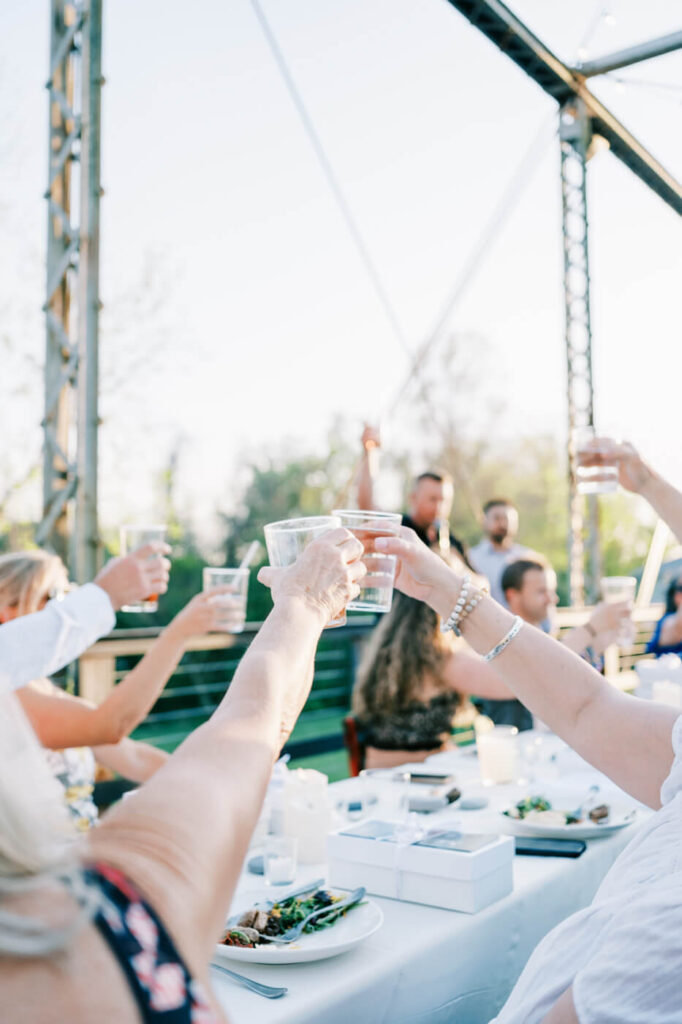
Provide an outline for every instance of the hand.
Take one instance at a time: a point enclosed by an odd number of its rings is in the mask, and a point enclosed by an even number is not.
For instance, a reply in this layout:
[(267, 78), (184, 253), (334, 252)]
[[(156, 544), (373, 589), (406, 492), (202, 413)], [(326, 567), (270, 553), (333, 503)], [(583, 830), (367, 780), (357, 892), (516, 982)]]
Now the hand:
[(358, 583), (366, 574), (366, 566), (359, 560), (363, 553), (363, 545), (348, 530), (337, 528), (329, 531), (306, 547), (293, 565), (285, 568), (262, 567), (258, 575), (258, 581), (271, 588), (274, 603), (287, 598), (299, 599), (319, 613), (325, 622), (337, 617), (342, 613), (348, 602), (357, 596), (360, 590)]
[(146, 545), (126, 556), (110, 560), (95, 578), (94, 582), (108, 594), (115, 611), (124, 605), (141, 601), (150, 596), (165, 593), (167, 589), (171, 562), (165, 557), (171, 550), (167, 544), (158, 541)]
[(624, 621), (630, 619), (631, 607), (630, 602), (622, 601), (609, 604), (603, 602), (597, 605), (588, 622), (597, 635), (604, 633), (618, 632)]
[(381, 442), (379, 429), (365, 423), (361, 439), (362, 444), (365, 451), (369, 451), (373, 449), (381, 447)]
[(600, 437), (594, 439), (586, 445), (585, 451), (589, 451), (590, 447), (598, 448), (600, 464), (616, 464), (618, 468), (619, 482), (625, 489), (640, 494), (653, 477), (653, 472), (646, 464), (632, 444), (628, 442), (621, 442), (613, 439)]
[(228, 584), (195, 595), (175, 618), (172, 625), (184, 636), (202, 635), (209, 632), (227, 632), (243, 626), (245, 616), (242, 601), (236, 594), (233, 586)]
[(461, 583), (461, 578), (434, 552), (421, 542), (414, 531), (406, 527), (401, 527), (397, 537), (378, 537), (375, 542), (375, 549), (384, 553), (396, 555), (398, 559), (395, 582), (396, 587), (409, 596), (427, 603), (441, 614), (449, 614), (454, 603), (452, 596), (457, 596)]

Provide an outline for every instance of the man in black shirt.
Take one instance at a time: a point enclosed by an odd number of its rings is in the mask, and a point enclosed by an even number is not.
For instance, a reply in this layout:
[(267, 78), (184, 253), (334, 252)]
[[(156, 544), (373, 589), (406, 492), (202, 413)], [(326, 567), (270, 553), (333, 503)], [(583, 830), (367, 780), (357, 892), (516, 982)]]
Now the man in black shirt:
[[(414, 530), (420, 539), (429, 546), (439, 549), (443, 555), (456, 554), (466, 566), (470, 568), (464, 544), (450, 532), (448, 522), (453, 496), (453, 483), (449, 474), (435, 470), (427, 470), (418, 476), (408, 497), (408, 513), (403, 513), (402, 524)], [(362, 435), (363, 455), (358, 477), (358, 504), (361, 509), (374, 509), (374, 481), (378, 468), (378, 454), (380, 443), (378, 431), (366, 425)]]

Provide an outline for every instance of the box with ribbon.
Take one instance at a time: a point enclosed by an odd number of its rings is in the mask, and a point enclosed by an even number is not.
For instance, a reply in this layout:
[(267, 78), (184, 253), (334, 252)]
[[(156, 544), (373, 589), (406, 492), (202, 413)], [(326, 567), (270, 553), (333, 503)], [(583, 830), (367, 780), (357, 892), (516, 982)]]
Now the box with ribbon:
[(383, 821), (365, 821), (356, 826), (333, 833), (327, 839), (330, 885), (351, 889), (363, 884), (370, 894), (470, 913), (475, 913), (507, 895), (513, 888), (514, 839), (510, 836), (464, 833), (451, 829), (435, 829), (419, 836), (400, 825)]

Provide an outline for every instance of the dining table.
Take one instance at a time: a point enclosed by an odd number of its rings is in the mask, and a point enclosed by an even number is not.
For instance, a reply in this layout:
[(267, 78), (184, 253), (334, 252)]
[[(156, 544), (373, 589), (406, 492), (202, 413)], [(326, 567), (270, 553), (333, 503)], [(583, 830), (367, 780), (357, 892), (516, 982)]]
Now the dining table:
[[(383, 925), (356, 947), (334, 958), (302, 963), (269, 965), (221, 961), (234, 970), (264, 984), (288, 988), (284, 997), (270, 1001), (239, 986), (216, 969), (210, 971), (214, 991), (231, 1024), (422, 1024), (484, 1024), (496, 1017), (537, 944), (554, 926), (591, 902), (605, 874), (651, 812), (621, 790), (549, 732), (532, 731), (519, 736), (524, 754), (522, 776), (511, 784), (483, 786), (474, 747), (443, 752), (428, 758), (427, 767), (450, 772), (463, 796), (442, 810), (425, 815), (431, 825), (473, 833), (513, 833), (517, 827), (502, 812), (527, 795), (562, 794), (561, 807), (575, 807), (598, 787), (599, 800), (632, 810), (630, 824), (587, 841), (585, 853), (578, 857), (514, 856), (512, 892), (479, 912), (470, 914), (370, 895), (383, 912)], [(232, 902), (232, 911), (245, 908), (266, 895), (263, 877), (244, 871)], [(356, 778), (336, 782), (328, 788), (337, 814), (336, 827), (345, 826), (344, 810), (360, 792), (361, 781)], [(326, 876), (326, 863), (300, 865), (295, 884)], [(485, 808), (462, 810), (461, 802), (486, 802)]]

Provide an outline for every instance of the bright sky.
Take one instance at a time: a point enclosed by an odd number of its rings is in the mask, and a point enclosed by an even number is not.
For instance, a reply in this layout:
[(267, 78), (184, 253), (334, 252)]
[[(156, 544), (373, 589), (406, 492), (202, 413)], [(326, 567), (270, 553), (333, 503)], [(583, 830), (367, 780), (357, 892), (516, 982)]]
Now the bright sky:
[[(339, 412), (358, 425), (374, 417), (402, 383), (410, 362), (392, 332), (248, 1), (105, 0), (102, 246), (103, 343), (101, 497), (104, 523), (155, 510), (153, 480), (175, 439), (182, 438), (179, 469), (184, 506), (198, 514), (230, 499), (236, 465), (243, 452), (281, 451), (285, 441), (322, 451), (327, 428)], [(514, 171), (555, 106), (543, 92), (443, 0), (260, 0), (413, 352), (427, 335)], [(590, 163), (589, 187), (597, 425), (633, 439), (661, 468), (682, 481), (677, 431), (680, 384), (680, 218), (608, 153)], [(558, 142), (549, 138), (531, 181), (451, 320), (452, 330), (479, 333), (490, 342), (490, 371), (479, 390), (482, 407), (504, 389), (508, 432), (566, 432)], [(0, 306), (16, 344), (42, 359), (47, 108), (48, 1), (24, 0), (0, 10), (0, 213), (6, 228), (0, 271), (8, 288)], [(594, 57), (680, 28), (670, 0), (613, 0), (611, 21), (595, 0), (516, 0), (510, 6), (563, 58), (573, 63), (581, 45)], [(617, 73), (637, 85), (594, 80), (594, 90), (678, 179), (682, 177), (682, 52)], [(36, 369), (27, 395), (2, 402), (6, 435), (21, 426), (27, 461), (38, 449), (43, 385)], [(162, 299), (160, 311), (145, 314), (149, 296)], [(147, 285), (149, 267), (162, 283)]]

